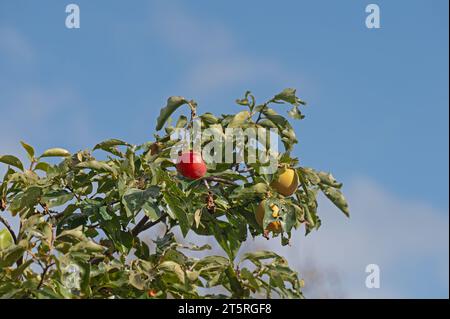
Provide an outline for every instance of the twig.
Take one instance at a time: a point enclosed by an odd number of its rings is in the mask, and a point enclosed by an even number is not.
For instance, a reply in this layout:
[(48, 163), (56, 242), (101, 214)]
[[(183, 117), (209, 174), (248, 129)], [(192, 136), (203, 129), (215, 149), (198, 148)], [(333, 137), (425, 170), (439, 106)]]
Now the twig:
[(204, 179), (206, 180), (215, 182), (220, 183), (231, 185), (238, 185), (235, 182), (225, 179), (217, 177), (211, 176), (209, 177), (205, 177)]
[(146, 215), (144, 216), (143, 216), (141, 220), (135, 226), (131, 231), (131, 233), (133, 236), (137, 236), (142, 230), (141, 230), (149, 219), (150, 218)]
[(152, 227), (162, 221), (168, 215), (167, 213), (163, 213), (158, 219), (152, 222), (148, 222), (149, 218), (146, 216), (144, 216), (138, 224), (132, 229), (131, 234), (134, 236), (136, 236), (142, 232)]
[(259, 112), (258, 118), (257, 119), (255, 123), (256, 125), (261, 119), (261, 117), (263, 112), (267, 107), (269, 102), (265, 103), (264, 105)]
[(37, 287), (37, 289), (38, 291), (41, 287), (44, 281), (45, 277), (46, 274), (49, 268), (55, 264), (53, 263), (52, 263), (48, 265), (44, 268), (43, 269), (43, 273), (42, 273), (40, 281)]
[(239, 170), (238, 168), (236, 171), (238, 173), (242, 173), (240, 174), (244, 173), (248, 173), (254, 170), (252, 167), (247, 167), (249, 168)]
[(150, 222), (146, 224), (142, 227), (141, 232), (146, 230), (152, 227), (160, 222), (166, 217), (169, 215), (166, 213), (165, 213), (161, 215), (156, 221)]
[[(23, 223), (21, 219), (19, 225), (19, 230), (17, 236), (17, 242), (19, 242), (22, 238), (22, 233)], [(17, 266), (21, 266), (22, 265), (24, 256), (22, 254), (17, 261), (17, 263), (16, 261)]]
[(15, 244), (17, 244), (17, 240), (18, 241), (16, 236), (13, 230), (8, 221), (1, 216), (0, 215), (0, 220), (8, 230), (10, 233), (13, 239)]
[(260, 121), (263, 111), (266, 110), (269, 104), (274, 102), (274, 99), (272, 99), (263, 104), (263, 106), (259, 112), (258, 118), (257, 119), (255, 123), (257, 124)]
[(78, 201), (81, 201), (81, 196), (75, 192), (73, 188), (67, 185), (66, 186), (67, 190), (69, 190), (74, 196)]

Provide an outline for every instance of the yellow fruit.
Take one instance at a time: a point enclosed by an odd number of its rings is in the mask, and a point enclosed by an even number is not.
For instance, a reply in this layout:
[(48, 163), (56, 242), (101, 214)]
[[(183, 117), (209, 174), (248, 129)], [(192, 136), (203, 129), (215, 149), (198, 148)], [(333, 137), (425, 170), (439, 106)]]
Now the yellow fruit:
[[(255, 213), (255, 217), (258, 224), (262, 227), (263, 227), (263, 223), (265, 212), (265, 210), (266, 200), (263, 200), (258, 206)], [(267, 226), (266, 230), (276, 232), (276, 233), (281, 232), (282, 229), (280, 221), (273, 221)], [(271, 204), (270, 208), (272, 209), (272, 217), (277, 218), (279, 215), (279, 207), (274, 204)]]
[(278, 178), (271, 183), (271, 185), (278, 193), (283, 195), (285, 196), (289, 196), (293, 194), (297, 189), (299, 185), (299, 182), (298, 177), (294, 169), (288, 168), (283, 168), (279, 173)]

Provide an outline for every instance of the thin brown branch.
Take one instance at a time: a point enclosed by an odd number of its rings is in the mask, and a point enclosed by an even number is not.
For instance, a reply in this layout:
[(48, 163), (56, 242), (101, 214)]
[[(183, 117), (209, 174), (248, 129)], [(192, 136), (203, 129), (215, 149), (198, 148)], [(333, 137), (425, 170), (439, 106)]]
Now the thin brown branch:
[(261, 120), (263, 112), (267, 107), (267, 106), (269, 102), (265, 103), (264, 105), (259, 112), (257, 119), (255, 123), (257, 124)]
[(1, 216), (0, 217), (0, 222), (4, 224), (4, 225), (10, 233), (13, 239), (15, 244), (17, 244), (18, 241), (16, 236), (11, 226), (7, 220)]
[(66, 189), (70, 191), (78, 201), (81, 201), (81, 196), (75, 192), (73, 188), (69, 186), (66, 186)]
[(149, 222), (144, 225), (141, 229), (140, 232), (144, 231), (152, 227), (160, 222), (166, 217), (169, 215), (167, 213), (163, 213), (158, 219), (152, 222)]
[(231, 185), (238, 185), (235, 182), (225, 179), (217, 177), (211, 176), (209, 177), (205, 177), (204, 179), (208, 181), (212, 181), (214, 182), (226, 184)]
[(141, 230), (149, 219), (150, 218), (146, 215), (144, 216), (143, 216), (141, 220), (135, 226), (131, 231), (131, 233), (133, 236), (137, 236), (142, 230)]
[(43, 273), (41, 274), (41, 278), (39, 283), (37, 287), (37, 290), (39, 290), (43, 284), (45, 279), (46, 274), (50, 267), (54, 265), (54, 263), (52, 263), (48, 265), (44, 268), (43, 269)]

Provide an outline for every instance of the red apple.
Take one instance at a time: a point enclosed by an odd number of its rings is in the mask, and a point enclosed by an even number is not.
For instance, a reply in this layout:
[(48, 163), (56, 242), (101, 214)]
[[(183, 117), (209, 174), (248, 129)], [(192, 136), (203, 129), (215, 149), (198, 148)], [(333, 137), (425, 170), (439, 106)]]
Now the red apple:
[(189, 151), (181, 154), (178, 159), (176, 167), (178, 172), (183, 176), (189, 179), (197, 179), (202, 177), (206, 174), (207, 168), (205, 163), (202, 158), (200, 153), (191, 151)]

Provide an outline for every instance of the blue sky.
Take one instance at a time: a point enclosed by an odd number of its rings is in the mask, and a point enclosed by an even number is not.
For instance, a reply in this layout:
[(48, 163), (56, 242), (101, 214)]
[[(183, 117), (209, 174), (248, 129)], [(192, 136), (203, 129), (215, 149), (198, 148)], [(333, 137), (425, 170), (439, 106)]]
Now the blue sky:
[[(239, 108), (232, 102), (249, 88), (262, 101), (286, 87), (297, 87), (299, 96), (307, 101), (306, 119), (295, 125), (300, 143), (295, 153), (305, 165), (331, 171), (347, 188), (350, 205), (357, 208), (350, 222), (333, 216), (339, 214), (324, 204), (324, 214), (332, 214), (329, 225), (305, 241), (320, 267), (341, 267), (342, 288), (348, 296), (448, 297), (448, 241), (449, 189), (448, 108), (448, 1), (373, 1), (381, 8), (381, 29), (367, 29), (365, 8), (369, 1), (198, 1), (125, 1), (71, 1), (81, 8), (81, 29), (65, 29), (65, 7), (70, 1), (0, 1), (0, 115), (3, 134), (0, 138), (0, 153), (19, 153), (19, 140), (24, 140), (42, 150), (56, 145), (73, 151), (93, 146), (96, 142), (112, 137), (139, 143), (151, 139), (159, 109), (170, 95), (181, 95), (198, 100), (201, 111), (231, 113)], [(371, 256), (364, 247), (354, 247), (353, 255), (360, 263), (349, 265), (337, 258), (330, 258), (330, 243), (345, 237), (358, 234), (358, 240), (369, 245), (383, 237), (374, 248), (386, 274), (386, 286), (375, 293), (360, 289), (358, 279)], [(414, 242), (419, 251), (409, 251)], [(352, 246), (354, 236), (347, 241)]]

